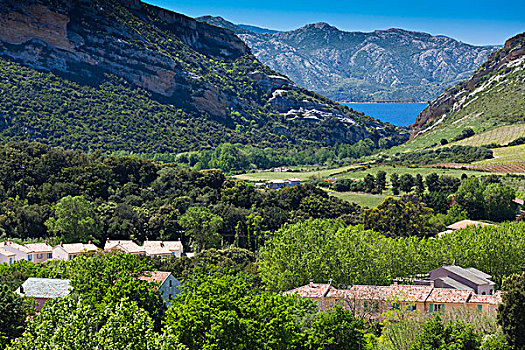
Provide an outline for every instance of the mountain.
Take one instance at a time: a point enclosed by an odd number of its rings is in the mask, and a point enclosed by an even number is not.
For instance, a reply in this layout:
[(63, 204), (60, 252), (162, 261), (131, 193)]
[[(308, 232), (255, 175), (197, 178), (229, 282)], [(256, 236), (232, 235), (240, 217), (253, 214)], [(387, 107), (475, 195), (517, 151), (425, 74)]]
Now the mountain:
[(429, 34), (398, 29), (378, 30), (370, 33), (360, 32), (345, 32), (326, 23), (310, 24), (295, 30), (270, 34), (253, 32), (220, 18), (208, 16), (197, 19), (232, 30), (249, 46), (256, 57), (271, 68), (288, 76), (299, 85), (317, 92), (337, 101), (407, 101), (411, 102), (432, 100), (445, 89), (466, 78), (485, 61), (488, 55), (498, 47), (483, 47), (470, 45), (442, 36), (433, 36)]
[(261, 34), (272, 34), (279, 33), (280, 31), (264, 28), (259, 27), (251, 25), (242, 24), (238, 24), (237, 26), (248, 31)]
[(258, 61), (244, 42), (228, 30), (200, 22), (180, 14), (134, 0), (111, 1), (107, 0), (1, 0), (0, 6), (0, 142), (17, 141), (39, 141), (53, 145), (86, 150), (170, 153), (210, 148), (226, 142), (284, 149), (351, 143), (368, 137), (378, 143), (383, 138), (393, 145), (409, 137), (390, 124), (385, 124), (302, 88)]
[[(512, 134), (512, 129), (508, 126), (521, 127), (525, 122), (525, 32), (506, 41), (504, 47), (490, 55), (486, 62), (473, 73), (471, 77), (448, 89), (432, 102), (417, 116), (417, 120), (411, 127), (411, 137), (421, 143), (427, 140), (434, 140), (438, 138), (453, 139), (460, 135), (463, 129), (468, 127), (473, 129), (476, 134), (486, 133), (496, 128), (504, 128), (505, 132)], [(508, 141), (514, 140), (510, 137)]]

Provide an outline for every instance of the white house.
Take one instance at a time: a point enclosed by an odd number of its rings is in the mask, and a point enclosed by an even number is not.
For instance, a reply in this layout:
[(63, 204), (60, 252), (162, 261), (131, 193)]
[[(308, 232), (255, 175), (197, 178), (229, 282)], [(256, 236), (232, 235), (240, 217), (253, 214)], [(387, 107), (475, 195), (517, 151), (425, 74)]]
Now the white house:
[(27, 260), (31, 261), (33, 260), (33, 256), (32, 254), (28, 254), (28, 250), (25, 246), (12, 242), (8, 239), (8, 241), (4, 242), (0, 242), (0, 248), (2, 248), (10, 252), (15, 254), (15, 259), (16, 261), (23, 260)]
[(183, 252), (183, 246), (181, 241), (152, 241), (146, 240), (143, 245), (143, 248), (145, 251), (146, 256), (159, 256), (163, 257), (174, 256), (180, 257)]
[(46, 242), (44, 243), (34, 243), (25, 245), (28, 251), (28, 255), (32, 255), (32, 261), (35, 263), (41, 263), (53, 258), (53, 247)]
[(107, 251), (116, 250), (129, 254), (142, 255), (146, 253), (143, 247), (140, 246), (130, 240), (122, 240), (112, 241), (108, 238), (103, 249)]
[(300, 179), (296, 178), (291, 178), (284, 181), (288, 183), (288, 186), (292, 187), (300, 185), (301, 181)]
[(53, 259), (58, 260), (70, 260), (79, 255), (87, 252), (99, 250), (96, 246), (90, 242), (88, 244), (80, 243), (64, 244), (61, 242), (60, 244), (53, 248), (52, 256), (53, 254)]
[(5, 248), (0, 248), (0, 264), (12, 264), (15, 260), (16, 254), (14, 253), (4, 249)]
[(159, 292), (165, 304), (168, 309), (171, 305), (171, 301), (175, 296), (181, 292), (180, 287), (180, 283), (170, 272), (156, 271), (146, 271), (143, 276), (138, 277), (138, 279), (149, 282), (155, 282), (159, 284)]

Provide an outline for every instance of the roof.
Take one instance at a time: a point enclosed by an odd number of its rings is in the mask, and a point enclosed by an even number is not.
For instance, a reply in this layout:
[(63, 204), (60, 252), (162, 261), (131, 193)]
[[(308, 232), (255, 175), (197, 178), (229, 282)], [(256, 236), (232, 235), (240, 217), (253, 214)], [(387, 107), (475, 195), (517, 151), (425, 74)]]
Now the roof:
[(95, 251), (98, 249), (94, 244), (88, 243), (90, 244), (78, 243), (73, 243), (69, 244), (61, 244), (55, 247), (56, 248), (61, 248), (65, 250), (68, 254), (79, 254), (84, 253), (90, 251)]
[(301, 180), (302, 179), (294, 178), (289, 178), (291, 179), (287, 179), (287, 181), (294, 182), (300, 182)]
[(29, 253), (51, 253), (53, 249), (54, 248), (50, 245), (46, 243), (34, 243), (30, 244), (26, 244), (25, 247), (27, 248)]
[(144, 248), (138, 245), (134, 242), (130, 240), (124, 240), (112, 241), (108, 240), (105, 245), (104, 250), (110, 250), (115, 248), (120, 249), (127, 253), (140, 253), (145, 252)]
[(284, 184), (285, 182), (286, 181), (279, 179), (275, 179), (277, 180), (269, 180), (268, 183), (275, 184)]
[(492, 224), (486, 223), (478, 221), (468, 220), (462, 220), (451, 225), (447, 226), (447, 229), (456, 230), (463, 229), (469, 226), (479, 226), (483, 227), (488, 226), (495, 226)]
[(287, 295), (297, 295), (302, 297), (315, 298), (322, 298), (327, 296), (330, 291), (334, 292), (337, 291), (331, 284), (319, 284), (311, 283), (284, 293), (282, 294)]
[(525, 203), (525, 201), (521, 199), (517, 198), (516, 198), (512, 201), (515, 203), (521, 206), (523, 206)]
[[(442, 269), (444, 269), (452, 273), (462, 277), (468, 280), (477, 285), (493, 284), (495, 283), (485, 278), (480, 277), (480, 275), (474, 271), (470, 271), (459, 266), (451, 265), (449, 266), (443, 266)], [(478, 271), (480, 270), (475, 270)]]
[(431, 292), (426, 301), (432, 303), (466, 303), (472, 294), (472, 290), (457, 289), (441, 288), (434, 288)]
[(58, 279), (36, 278), (29, 278), (22, 284), (23, 294), (19, 288), (19, 293), (29, 297), (41, 298), (48, 299), (59, 297), (64, 297), (69, 295), (71, 287), (70, 284), (70, 280), (66, 279)]
[(170, 255), (174, 252), (178, 252), (182, 251), (182, 241), (145, 241), (143, 245), (143, 249), (147, 255)]
[(7, 250), (4, 250), (6, 249), (0, 247), (0, 255), (3, 255), (7, 257), (11, 257), (16, 255), (16, 254)]
[(162, 285), (163, 283), (171, 274), (170, 272), (158, 271), (146, 271), (145, 270), (144, 275), (138, 277), (139, 280), (141, 280), (149, 282), (156, 282)]
[(480, 277), (481, 278), (488, 279), (492, 279), (492, 276), (488, 274), (484, 273), (484, 272), (472, 267), (467, 267), (466, 270)]
[(388, 286), (355, 285), (344, 292), (344, 297), (353, 299), (376, 300), (386, 301), (387, 300), (397, 300), (407, 302), (424, 302), (432, 290), (432, 287), (419, 285), (399, 285), (396, 284)]
[(497, 291), (494, 295), (484, 295), (472, 294), (471, 298), (470, 298), (469, 302), (474, 303), (497, 305), (501, 303), (501, 291)]
[(464, 284), (449, 277), (439, 277), (441, 278), (436, 278), (440, 280), (441, 280), (446, 284), (455, 289), (464, 290), (474, 290), (471, 288)]
[(30, 251), (24, 246), (8, 240), (9, 241), (1, 242), (0, 243), (0, 247), (5, 247), (7, 246), (16, 249), (25, 253), (27, 253)]

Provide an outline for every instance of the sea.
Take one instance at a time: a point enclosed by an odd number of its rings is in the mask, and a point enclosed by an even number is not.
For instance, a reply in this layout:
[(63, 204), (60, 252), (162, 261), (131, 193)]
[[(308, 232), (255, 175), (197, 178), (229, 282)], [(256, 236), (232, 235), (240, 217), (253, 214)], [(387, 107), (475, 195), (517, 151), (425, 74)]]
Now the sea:
[(343, 103), (356, 111), (362, 112), (374, 118), (389, 122), (397, 126), (407, 126), (414, 123), (418, 114), (429, 104), (426, 103)]

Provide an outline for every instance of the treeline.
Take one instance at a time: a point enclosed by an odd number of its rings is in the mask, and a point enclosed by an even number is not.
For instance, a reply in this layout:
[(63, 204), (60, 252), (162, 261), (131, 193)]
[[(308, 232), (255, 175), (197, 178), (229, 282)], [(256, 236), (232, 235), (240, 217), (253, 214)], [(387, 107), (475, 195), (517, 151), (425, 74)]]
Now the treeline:
[(405, 153), (396, 153), (389, 162), (393, 164), (416, 165), (425, 165), (441, 163), (470, 163), (481, 160), (493, 158), (493, 152), (489, 149), (485, 147), (453, 145), (455, 146), (439, 148), (432, 150), (423, 150)]
[(272, 290), (283, 291), (295, 288), (308, 283), (312, 279), (318, 282), (333, 280), (335, 284), (349, 285), (356, 284), (387, 285), (397, 278), (414, 278), (421, 274), (425, 274), (445, 263), (468, 267), (474, 267), (493, 276), (493, 280), (500, 286), (505, 277), (522, 271), (525, 257), (525, 223), (512, 224), (506, 223), (498, 227), (471, 227), (445, 235), (437, 239), (417, 238), (419, 237), (389, 238), (371, 230), (366, 230), (361, 226), (346, 226), (338, 221), (317, 219), (285, 226), (277, 232), (264, 246), (259, 265), (263, 282)]
[(298, 148), (286, 150), (271, 147), (261, 148), (240, 144), (223, 143), (214, 149), (190, 152), (165, 154), (153, 153), (143, 153), (113, 152), (114, 156), (132, 156), (164, 163), (175, 163), (180, 165), (197, 169), (220, 169), (228, 173), (236, 171), (247, 171), (255, 169), (268, 169), (274, 167), (300, 165), (333, 165), (344, 164), (374, 153), (381, 147), (381, 143), (377, 144), (370, 139), (365, 139), (351, 145), (347, 144), (337, 144), (331, 147), (309, 147), (305, 149)]
[[(211, 248), (231, 244), (257, 250), (269, 233), (278, 229), (286, 222), (296, 222), (310, 218), (339, 218), (351, 224), (361, 221), (362, 208), (330, 196), (324, 191), (309, 185), (287, 188), (279, 191), (259, 190), (245, 182), (227, 179), (221, 171), (215, 170), (200, 171), (183, 169), (175, 165), (161, 165), (148, 160), (125, 158), (106, 157), (98, 153), (87, 155), (79, 151), (68, 151), (36, 143), (12, 143), (0, 148), (0, 237), (35, 239), (53, 238), (54, 243), (91, 240), (102, 243), (108, 237), (115, 239), (131, 239), (141, 241), (147, 239), (177, 240), (182, 236), (183, 244)], [(203, 230), (210, 223), (214, 223), (214, 230)], [(195, 227), (194, 221), (200, 222), (202, 227)]]

